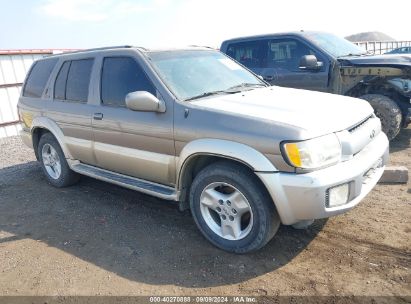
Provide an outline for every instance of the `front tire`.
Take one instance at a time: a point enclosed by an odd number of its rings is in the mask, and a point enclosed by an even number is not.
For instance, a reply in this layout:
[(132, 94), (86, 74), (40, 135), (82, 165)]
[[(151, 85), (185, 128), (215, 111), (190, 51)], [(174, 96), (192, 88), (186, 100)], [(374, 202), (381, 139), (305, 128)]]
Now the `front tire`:
[(399, 132), (401, 127), (402, 115), (401, 111), (397, 104), (393, 100), (386, 96), (377, 94), (369, 94), (359, 97), (362, 99), (368, 101), (373, 108), (376, 115), (381, 121), (382, 126), (382, 130), (387, 136), (390, 141), (395, 138)]
[(190, 191), (190, 206), (193, 217), (199, 229), (208, 241), (225, 251), (237, 253), (246, 253), (260, 249), (274, 236), (280, 225), (280, 219), (273, 203), (266, 190), (251, 170), (243, 166), (228, 162), (219, 162), (208, 166), (198, 173), (193, 182)]
[(58, 187), (65, 187), (71, 185), (75, 183), (79, 180), (79, 175), (70, 169), (67, 162), (64, 154), (59, 144), (54, 136), (50, 133), (46, 133), (41, 136), (38, 146), (38, 153), (42, 168), (45, 175), (47, 179), (53, 186)]

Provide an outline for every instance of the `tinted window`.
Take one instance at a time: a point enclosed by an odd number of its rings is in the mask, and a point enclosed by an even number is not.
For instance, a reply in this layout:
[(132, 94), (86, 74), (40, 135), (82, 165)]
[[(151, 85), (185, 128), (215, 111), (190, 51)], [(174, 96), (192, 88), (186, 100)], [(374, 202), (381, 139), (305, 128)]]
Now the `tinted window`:
[(277, 40), (273, 40), (269, 42), (267, 62), (266, 67), (271, 67), (288, 70), (289, 71), (299, 71), (299, 63), (302, 56), (307, 55), (317, 55), (310, 48), (303, 43), (297, 40), (291, 39), (281, 39)]
[(55, 82), (54, 94), (54, 98), (63, 100), (66, 99), (66, 85), (67, 77), (70, 66), (70, 62), (68, 61), (62, 65)]
[(261, 66), (265, 52), (265, 49), (263, 41), (249, 41), (247, 42), (235, 43), (229, 45), (227, 51), (227, 55), (233, 58), (245, 66), (251, 68), (256, 68)]
[(23, 92), (23, 96), (40, 98), (45, 88), (47, 82), (54, 67), (57, 62), (57, 59), (48, 59), (36, 62), (31, 71), (25, 84)]
[(110, 57), (104, 59), (101, 80), (101, 97), (103, 104), (108, 105), (121, 106), (125, 106), (125, 96), (129, 93), (135, 91), (146, 91), (156, 96), (156, 90), (145, 74), (143, 70), (133, 58), (127, 57)]
[(93, 59), (85, 59), (81, 60), (73, 60), (70, 66), (67, 78), (66, 87), (66, 99), (73, 101), (87, 102), (89, 89), (90, 77), (93, 63)]

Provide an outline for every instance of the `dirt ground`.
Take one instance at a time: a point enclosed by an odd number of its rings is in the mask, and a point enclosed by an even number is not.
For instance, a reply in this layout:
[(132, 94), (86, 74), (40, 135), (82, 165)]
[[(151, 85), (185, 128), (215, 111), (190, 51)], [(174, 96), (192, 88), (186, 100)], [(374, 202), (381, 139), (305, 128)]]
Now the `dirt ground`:
[[(63, 189), (55, 189), (47, 183), (31, 150), (24, 147), (18, 138), (0, 139), (0, 295), (45, 295), (58, 296), (81, 295), (193, 295), (243, 295), (262, 296), (291, 295), (374, 296), (393, 296), (388, 302), (407, 302), (411, 296), (411, 185), (378, 185), (358, 207), (346, 214), (325, 220), (319, 220), (306, 230), (297, 230), (283, 225), (272, 241), (259, 252), (246, 255), (234, 255), (216, 249), (201, 236), (189, 213), (180, 213), (175, 204), (85, 177), (77, 185)], [(411, 169), (411, 128), (407, 128), (391, 145), (391, 164), (403, 165)]]

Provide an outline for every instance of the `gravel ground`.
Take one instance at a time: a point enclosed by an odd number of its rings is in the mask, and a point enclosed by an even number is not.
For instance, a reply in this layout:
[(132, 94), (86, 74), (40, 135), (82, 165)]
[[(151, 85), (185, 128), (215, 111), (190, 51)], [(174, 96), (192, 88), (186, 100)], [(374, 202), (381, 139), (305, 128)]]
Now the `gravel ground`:
[[(271, 242), (259, 252), (247, 255), (228, 254), (213, 247), (200, 234), (188, 213), (180, 213), (175, 204), (85, 177), (77, 185), (63, 189), (55, 189), (47, 183), (31, 150), (23, 146), (18, 138), (0, 139), (0, 295), (45, 295), (58, 296), (81, 295), (227, 295), (274, 296), (278, 295), (391, 296), (386, 302), (405, 302), (411, 298), (411, 185), (378, 185), (357, 208), (343, 215), (325, 220), (319, 220), (306, 230), (296, 230), (283, 225)], [(392, 144), (391, 164), (411, 167), (411, 128), (407, 128)]]

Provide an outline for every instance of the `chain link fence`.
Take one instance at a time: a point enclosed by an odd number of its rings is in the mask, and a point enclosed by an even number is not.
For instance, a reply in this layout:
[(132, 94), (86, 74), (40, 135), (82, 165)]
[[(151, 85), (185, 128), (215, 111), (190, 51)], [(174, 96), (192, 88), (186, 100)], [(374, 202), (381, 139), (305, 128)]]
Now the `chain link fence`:
[(411, 41), (364, 41), (362, 42), (353, 42), (357, 45), (361, 47), (367, 51), (371, 52), (374, 54), (383, 54), (394, 49), (411, 46)]

